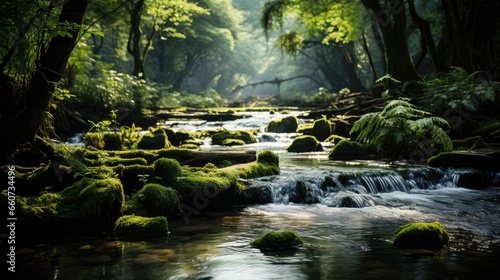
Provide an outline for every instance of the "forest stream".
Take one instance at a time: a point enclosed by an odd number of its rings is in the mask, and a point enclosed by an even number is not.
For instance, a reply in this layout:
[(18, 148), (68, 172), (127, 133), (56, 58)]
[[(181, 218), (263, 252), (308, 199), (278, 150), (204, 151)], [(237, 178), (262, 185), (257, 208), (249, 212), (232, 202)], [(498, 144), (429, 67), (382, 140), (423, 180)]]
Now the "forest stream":
[[(498, 275), (500, 252), (500, 173), (488, 173), (489, 188), (477, 190), (457, 187), (458, 177), (469, 171), (440, 170), (428, 167), (373, 161), (333, 161), (328, 159), (327, 152), (331, 147), (325, 144), (325, 152), (299, 153), (288, 153), (285, 149), (292, 141), (293, 134), (262, 133), (258, 135), (259, 143), (244, 146), (245, 150), (271, 150), (279, 155), (281, 171), (279, 175), (248, 180), (248, 186), (266, 188), (272, 196), (272, 203), (242, 207), (237, 205), (217, 212), (210, 211), (169, 220), (170, 233), (167, 237), (133, 241), (118, 240), (110, 236), (71, 239), (53, 244), (42, 244), (19, 252), (19, 279), (268, 279), (495, 279)], [(438, 221), (445, 226), (450, 236), (449, 245), (439, 251), (397, 249), (392, 243), (396, 229), (407, 222)], [(244, 118), (223, 123), (192, 121), (168, 121), (163, 124), (174, 129), (197, 130), (221, 127), (231, 130), (240, 129), (263, 129), (270, 119), (280, 118), (279, 114), (259, 113), (251, 112)], [(294, 230), (304, 241), (304, 245), (295, 251), (263, 252), (248, 245), (251, 240), (269, 231)], [(201, 146), (201, 150), (241, 150), (241, 147), (212, 146), (208, 140)], [(300, 181), (304, 191), (299, 201), (294, 186)]]

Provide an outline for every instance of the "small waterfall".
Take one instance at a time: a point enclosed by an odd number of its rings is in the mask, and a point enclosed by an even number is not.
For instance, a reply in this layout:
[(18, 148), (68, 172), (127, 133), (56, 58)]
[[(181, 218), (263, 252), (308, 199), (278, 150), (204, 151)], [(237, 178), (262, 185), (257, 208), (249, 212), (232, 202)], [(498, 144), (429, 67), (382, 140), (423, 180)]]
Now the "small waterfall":
[(334, 207), (366, 207), (386, 204), (378, 194), (397, 192), (410, 193), (414, 190), (431, 190), (445, 188), (454, 188), (462, 186), (480, 176), (484, 177), (484, 183), (488, 186), (500, 186), (500, 172), (488, 172), (482, 173), (476, 170), (469, 170), (465, 169), (457, 170), (450, 169), (444, 170), (428, 167), (393, 170), (369, 170), (365, 169), (357, 170), (347, 169), (343, 170), (325, 171), (312, 170), (307, 172), (286, 173), (261, 180), (257, 179), (260, 186), (265, 185), (270, 191), (273, 203), (286, 204), (292, 203), (297, 204), (314, 204), (319, 203)]

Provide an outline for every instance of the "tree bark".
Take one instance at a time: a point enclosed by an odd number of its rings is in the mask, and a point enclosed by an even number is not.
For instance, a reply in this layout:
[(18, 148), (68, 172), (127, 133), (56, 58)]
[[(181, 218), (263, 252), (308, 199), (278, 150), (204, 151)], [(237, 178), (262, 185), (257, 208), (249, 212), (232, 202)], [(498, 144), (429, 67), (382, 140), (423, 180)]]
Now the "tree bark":
[[(24, 97), (25, 105), (21, 112), (16, 112), (16, 115), (2, 121), (3, 137), (4, 143), (0, 152), (0, 161), (5, 162), (21, 143), (28, 141), (33, 139), (48, 107), (57, 83), (61, 80), (64, 71), (72, 51), (78, 39), (79, 30), (73, 28), (68, 30), (71, 36), (57, 36), (53, 37), (45, 54), (41, 55), (40, 63), (31, 80)], [(66, 1), (63, 6), (58, 21), (62, 24), (69, 24), (81, 25), (83, 21), (84, 15), (90, 0), (75, 0), (71, 1)]]
[(414, 0), (408, 0), (410, 14), (414, 22), (418, 27), (420, 31), (423, 38), (424, 42), (428, 48), (433, 62), (438, 72), (446, 72), (449, 68), (440, 55), (437, 50), (431, 31), (430, 24), (425, 20), (418, 15), (416, 11), (415, 6)]
[(132, 10), (130, 13), (131, 18), (130, 19), (131, 26), (127, 47), (127, 51), (132, 55), (134, 60), (134, 64), (133, 75), (139, 78), (145, 79), (144, 63), (144, 59), (142, 55), (141, 48), (141, 40), (142, 32), (140, 27), (142, 10), (144, 6), (145, 0), (138, 0), (133, 6)]
[(384, 10), (378, 0), (360, 0), (365, 7), (373, 12), (377, 20), (380, 29), (382, 33), (383, 40), (385, 45), (385, 54), (387, 66), (387, 72), (396, 79), (404, 83), (404, 82), (412, 80), (422, 80), (422, 78), (415, 68), (409, 52), (406, 33), (406, 18), (404, 4), (399, 0), (395, 0), (389, 1), (388, 5)]

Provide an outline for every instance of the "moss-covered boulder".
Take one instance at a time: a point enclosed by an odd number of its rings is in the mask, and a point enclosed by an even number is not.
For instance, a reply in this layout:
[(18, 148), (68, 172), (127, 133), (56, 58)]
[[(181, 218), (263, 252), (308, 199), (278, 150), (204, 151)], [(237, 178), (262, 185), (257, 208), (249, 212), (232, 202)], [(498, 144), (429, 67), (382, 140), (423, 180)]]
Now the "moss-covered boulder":
[(473, 136), (475, 137), (471, 137), (464, 139), (458, 139), (452, 140), (454, 150), (469, 150), (473, 149), (484, 148), (485, 146), (484, 140), (482, 136)]
[(439, 154), (428, 159), (427, 164), (433, 167), (438, 167), (445, 168), (449, 167), (458, 168), (470, 168), (484, 171), (487, 170), (500, 170), (500, 152), (496, 150), (482, 150), (480, 151), (463, 151), (443, 152)]
[(265, 130), (266, 132), (281, 133), (293, 133), (297, 131), (298, 125), (299, 123), (297, 117), (293, 116), (287, 116), (283, 118), (278, 120), (273, 120), (266, 126)]
[(160, 158), (154, 162), (153, 167), (153, 176), (160, 178), (162, 183), (168, 184), (176, 181), (178, 177), (182, 176), (182, 168), (180, 164), (176, 159), (168, 158)]
[(332, 133), (332, 127), (329, 121), (325, 118), (321, 118), (314, 121), (311, 129), (307, 129), (303, 132), (304, 134), (313, 136), (319, 141), (325, 141)]
[(103, 136), (104, 145), (103, 149), (108, 150), (121, 150), (122, 146), (122, 140), (121, 133), (117, 132), (110, 132), (108, 133), (104, 133)]
[(449, 240), (448, 234), (444, 226), (437, 221), (433, 222), (421, 222), (409, 223), (398, 228), (395, 232), (395, 238), (393, 243), (397, 247), (402, 248), (425, 249), (439, 249), (448, 244)]
[(321, 144), (314, 136), (308, 135), (302, 135), (295, 138), (290, 146), (289, 146), (285, 149), (289, 152), (293, 152), (298, 153), (306, 152), (323, 151), (323, 148)]
[(83, 178), (83, 179), (60, 192), (62, 199), (58, 213), (63, 221), (66, 220), (65, 226), (72, 228), (72, 231), (83, 233), (105, 232), (111, 229), (115, 221), (122, 215), (125, 201), (123, 186), (119, 180), (114, 178), (100, 179)]
[(345, 160), (362, 159), (366, 159), (372, 157), (377, 151), (373, 148), (358, 142), (347, 140), (342, 140), (334, 146), (328, 155), (329, 159), (334, 160)]
[(225, 139), (222, 144), (224, 146), (241, 146), (245, 145), (245, 142), (243, 140), (237, 139), (227, 138), (229, 139)]
[(162, 216), (152, 217), (144, 217), (132, 215), (126, 215), (119, 218), (116, 222), (114, 230), (115, 235), (119, 237), (135, 239), (140, 238), (154, 237), (159, 236), (165, 236), (169, 234), (168, 223), (166, 218)]
[(167, 136), (166, 131), (162, 128), (158, 128), (156, 129), (152, 129), (148, 132), (140, 137), (138, 141), (134, 144), (133, 148), (140, 149), (151, 150), (167, 148), (171, 146), (171, 144)]
[(247, 144), (256, 143), (257, 141), (252, 131), (230, 131), (224, 130), (226, 131), (221, 131), (216, 133), (212, 135), (211, 140), (212, 138), (212, 144), (217, 145), (224, 145), (224, 141), (228, 140), (229, 139), (234, 139), (243, 141), (244, 144)]
[(250, 243), (251, 246), (265, 251), (271, 251), (292, 250), (297, 248), (303, 245), (303, 241), (294, 231), (289, 230), (279, 232), (277, 231), (269, 232), (260, 237), (253, 240)]
[(153, 183), (147, 184), (140, 190), (128, 201), (127, 201), (124, 213), (128, 214), (132, 214), (150, 217), (159, 216), (170, 216), (178, 212), (180, 202), (177, 191), (159, 184)]

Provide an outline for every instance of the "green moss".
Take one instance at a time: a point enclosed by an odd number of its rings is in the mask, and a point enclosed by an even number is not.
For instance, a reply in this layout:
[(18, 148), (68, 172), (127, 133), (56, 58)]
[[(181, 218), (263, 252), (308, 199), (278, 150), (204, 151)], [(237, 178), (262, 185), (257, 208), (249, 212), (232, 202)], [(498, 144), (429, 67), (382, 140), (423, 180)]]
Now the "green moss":
[(492, 133), (500, 130), (500, 122), (493, 122), (489, 124), (481, 127), (475, 131), (474, 135), (479, 135), (485, 137), (487, 137)]
[(250, 242), (250, 246), (258, 248), (262, 250), (288, 250), (295, 249), (303, 245), (303, 240), (294, 232), (290, 230), (285, 230), (287, 231), (277, 232), (278, 231), (269, 232), (258, 238), (257, 238)]
[(321, 143), (313, 136), (307, 135), (303, 135), (295, 138), (290, 146), (285, 149), (289, 152), (294, 152), (299, 153), (304, 152), (323, 151), (323, 149)]
[(170, 143), (166, 134), (165, 130), (161, 128), (157, 128), (152, 130), (145, 134), (141, 136), (139, 140), (135, 143), (133, 147), (137, 149), (142, 149), (151, 150), (167, 148), (171, 146), (171, 143)]
[(274, 120), (269, 123), (265, 129), (266, 132), (283, 133), (291, 133), (296, 132), (298, 127), (298, 122), (299, 124), (297, 117), (293, 116), (288, 116), (278, 120)]
[(104, 145), (103, 149), (108, 150), (120, 150), (122, 147), (121, 137), (121, 133), (117, 132), (115, 133), (104, 133), (103, 137)]
[(331, 135), (326, 139), (325, 138), (325, 142), (328, 142), (334, 144), (338, 143), (343, 140), (349, 140), (351, 139), (338, 135), (333, 134)]
[(329, 153), (328, 158), (334, 160), (340, 160), (361, 159), (365, 159), (369, 157), (376, 152), (373, 148), (358, 142), (347, 140), (342, 140), (338, 143), (337, 143)]
[(103, 149), (105, 144), (103, 138), (103, 134), (98, 132), (87, 132), (84, 137), (84, 139), (86, 147), (93, 147), (97, 149)]
[(430, 223), (423, 222), (409, 223), (402, 226), (395, 231), (394, 246), (401, 248), (409, 248), (432, 249), (440, 249), (449, 242), (449, 236), (444, 226), (437, 221)]
[(323, 141), (329, 137), (332, 133), (332, 129), (331, 125), (327, 119), (325, 118), (314, 120), (312, 129), (305, 132), (303, 133), (305, 134), (314, 136), (318, 141)]
[(84, 159), (84, 163), (88, 166), (97, 166), (104, 165), (112, 167), (114, 166), (121, 165), (127, 166), (128, 165), (133, 165), (137, 164), (142, 165), (147, 165), (147, 160), (142, 158), (130, 158), (110, 157), (103, 157), (95, 160), (91, 159)]
[(454, 150), (468, 150), (476, 148), (481, 148), (485, 146), (483, 137), (481, 136), (473, 136), (475, 137), (471, 137), (461, 140), (452, 140)]
[(126, 215), (119, 218), (116, 222), (114, 231), (117, 236), (128, 238), (138, 238), (160, 236), (165, 236), (169, 234), (167, 219), (163, 216), (151, 217), (145, 217), (130, 215)]
[(114, 178), (98, 179), (83, 178), (82, 180), (63, 190), (60, 194), (63, 199), (60, 205), (60, 210), (59, 214), (70, 224), (76, 229), (83, 232), (101, 232), (110, 229), (110, 225), (113, 225), (116, 219), (122, 215), (125, 201), (123, 187), (120, 181)]
[[(110, 157), (118, 157), (123, 159), (134, 158), (142, 158), (146, 160), (147, 164), (151, 164), (158, 158), (158, 154), (154, 151), (142, 150), (125, 150), (123, 151), (110, 151), (109, 154)], [(96, 159), (97, 157), (93, 158)]]
[(138, 214), (151, 217), (154, 216), (169, 216), (178, 211), (179, 203), (179, 198), (176, 191), (159, 184), (151, 183), (145, 185), (142, 189), (133, 196), (131, 200), (127, 202), (127, 208), (126, 213)]
[(229, 139), (225, 139), (222, 144), (224, 146), (241, 146), (245, 145), (245, 142), (243, 140), (237, 139), (227, 138)]
[(270, 164), (275, 165), (279, 167), (279, 156), (275, 153), (271, 151), (266, 150), (259, 152), (257, 155), (257, 163), (266, 164)]
[(170, 158), (160, 158), (154, 162), (154, 166), (153, 175), (158, 177), (166, 184), (176, 181), (178, 177), (182, 176), (182, 169), (180, 164), (177, 160)]
[(246, 144), (256, 143), (257, 141), (252, 131), (221, 131), (212, 135), (211, 140), (212, 138), (212, 144), (217, 145), (224, 145), (224, 141), (228, 139), (234, 139), (243, 141), (245, 145)]

